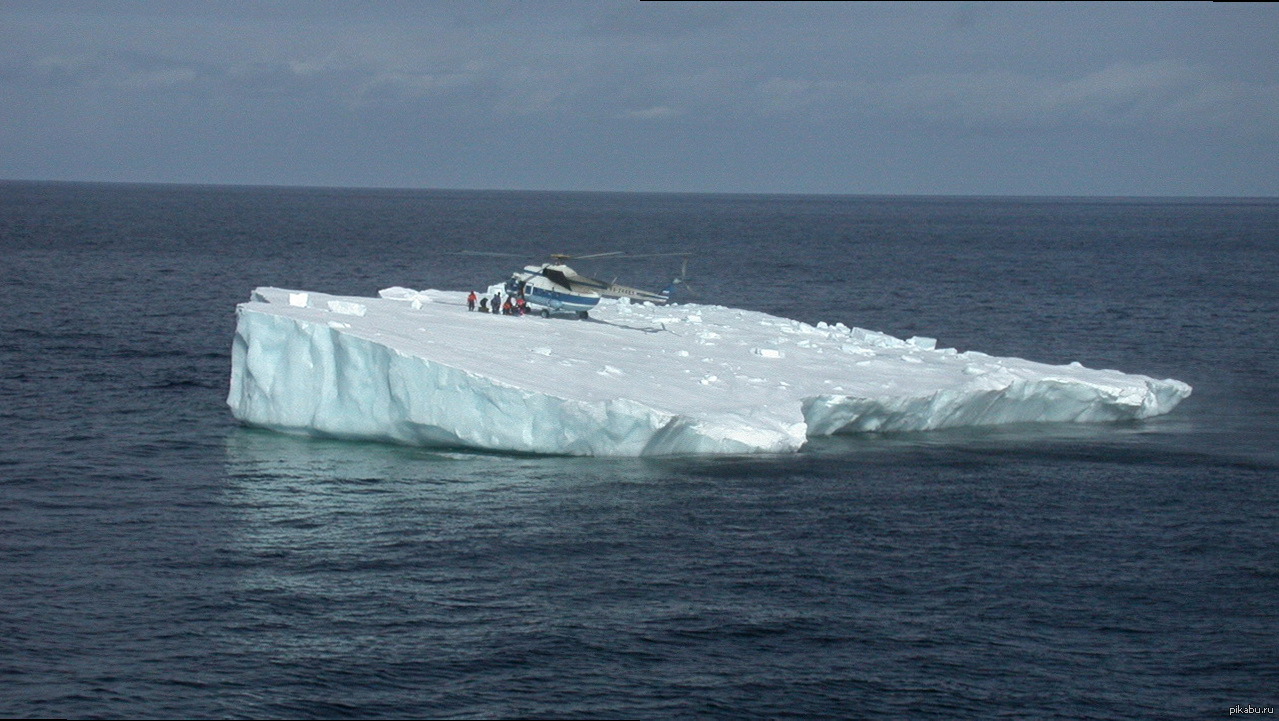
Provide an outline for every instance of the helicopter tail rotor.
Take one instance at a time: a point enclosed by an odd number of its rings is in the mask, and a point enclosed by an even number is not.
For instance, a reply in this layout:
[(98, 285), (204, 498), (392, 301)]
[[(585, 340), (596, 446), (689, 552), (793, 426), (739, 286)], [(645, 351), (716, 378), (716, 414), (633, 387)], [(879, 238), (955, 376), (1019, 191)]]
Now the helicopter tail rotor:
[[(687, 274), (687, 257), (682, 261), (680, 273), (678, 277), (674, 278), (662, 294), (669, 298), (675, 293), (677, 289), (682, 289), (682, 291), (694, 296), (700, 295), (693, 286), (688, 283)], [(689, 255), (685, 253), (679, 255)]]
[(687, 259), (685, 259), (682, 265), (679, 280), (686, 290), (695, 295), (699, 294), (698, 293), (695, 288), (688, 283), (687, 274)]

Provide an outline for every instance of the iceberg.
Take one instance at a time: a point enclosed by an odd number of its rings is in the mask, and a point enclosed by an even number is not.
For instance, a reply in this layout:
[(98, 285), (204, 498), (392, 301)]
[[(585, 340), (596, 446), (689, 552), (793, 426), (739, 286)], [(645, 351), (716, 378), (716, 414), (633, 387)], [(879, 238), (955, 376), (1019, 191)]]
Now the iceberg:
[(797, 452), (810, 436), (845, 433), (906, 431), (1027, 422), (1104, 422), (1147, 418), (1169, 412), (1192, 391), (1184, 382), (1071, 365), (1059, 366), (938, 347), (934, 338), (899, 338), (838, 323), (812, 325), (759, 312), (720, 306), (633, 304), (625, 300), (602, 300), (588, 321), (468, 312), (464, 292), (386, 288), (375, 299), (260, 287), (237, 310), (228, 401), (233, 417), (246, 424), (283, 432), (335, 438), (526, 453), (601, 456), (772, 453)]

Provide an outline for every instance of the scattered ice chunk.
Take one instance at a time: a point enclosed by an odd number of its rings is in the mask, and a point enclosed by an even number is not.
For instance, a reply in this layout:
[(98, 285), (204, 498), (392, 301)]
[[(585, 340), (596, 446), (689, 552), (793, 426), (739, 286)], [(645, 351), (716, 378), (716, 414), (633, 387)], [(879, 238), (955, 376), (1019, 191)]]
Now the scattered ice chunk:
[(367, 306), (361, 303), (343, 300), (329, 300), (326, 307), (332, 312), (344, 315), (359, 316), (364, 316), (367, 311)]
[(433, 299), (429, 296), (430, 291), (419, 291), (397, 286), (385, 289), (379, 291), (379, 297), (390, 300), (410, 302), (416, 302), (420, 304), (433, 302)]

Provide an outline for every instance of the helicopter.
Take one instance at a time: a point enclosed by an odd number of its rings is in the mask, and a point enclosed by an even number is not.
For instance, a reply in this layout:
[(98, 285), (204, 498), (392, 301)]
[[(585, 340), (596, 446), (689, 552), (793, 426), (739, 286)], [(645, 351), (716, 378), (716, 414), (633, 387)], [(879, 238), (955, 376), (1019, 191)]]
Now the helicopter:
[[(523, 297), (529, 306), (539, 310), (540, 315), (547, 317), (560, 313), (574, 313), (583, 320), (602, 298), (627, 298), (637, 302), (649, 302), (660, 305), (668, 303), (678, 284), (685, 283), (688, 253), (628, 254), (621, 251), (582, 255), (550, 254), (550, 262), (528, 265), (513, 274), (504, 287), (508, 295)], [(661, 291), (650, 291), (582, 275), (566, 264), (567, 260), (581, 260), (601, 258), (630, 259), (664, 256), (685, 256), (680, 275)], [(479, 255), (511, 256), (507, 254), (462, 251), (462, 254)]]

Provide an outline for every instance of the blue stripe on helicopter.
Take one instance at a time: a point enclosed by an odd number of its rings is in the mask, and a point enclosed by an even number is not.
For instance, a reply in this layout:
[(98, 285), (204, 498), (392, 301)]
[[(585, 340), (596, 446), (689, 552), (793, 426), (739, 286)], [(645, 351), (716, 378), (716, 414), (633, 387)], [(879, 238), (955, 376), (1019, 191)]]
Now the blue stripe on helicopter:
[(535, 305), (547, 306), (553, 309), (566, 308), (571, 310), (588, 309), (593, 308), (601, 299), (597, 296), (586, 296), (556, 291), (550, 291), (528, 285), (525, 290), (525, 297), (528, 302)]

